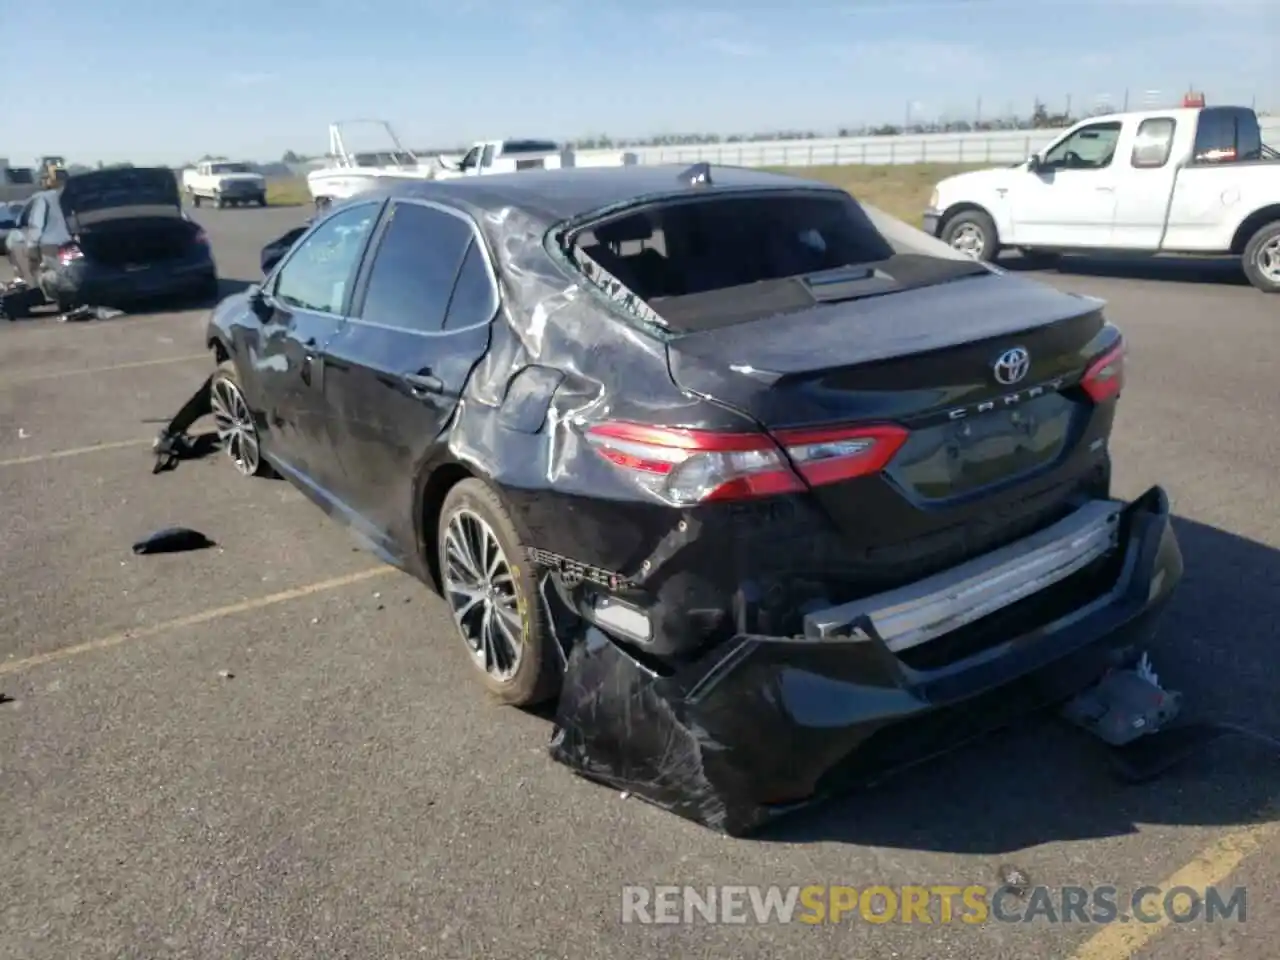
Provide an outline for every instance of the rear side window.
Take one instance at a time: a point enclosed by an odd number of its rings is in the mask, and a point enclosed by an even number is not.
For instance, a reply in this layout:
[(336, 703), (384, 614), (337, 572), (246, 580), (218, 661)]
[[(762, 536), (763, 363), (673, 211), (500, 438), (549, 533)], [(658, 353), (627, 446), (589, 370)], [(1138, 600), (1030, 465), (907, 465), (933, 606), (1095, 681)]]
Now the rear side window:
[(456, 330), (487, 323), (493, 318), (498, 306), (498, 296), (478, 240), (473, 240), (464, 259), (455, 284), (447, 312), (445, 330)]
[(1140, 125), (1136, 133), (1131, 158), (1131, 164), (1134, 168), (1145, 169), (1153, 169), (1163, 167), (1168, 161), (1172, 148), (1176, 122), (1171, 118), (1162, 117), (1145, 119)]
[(424, 334), (442, 330), (458, 273), (473, 237), (472, 227), (460, 217), (421, 204), (397, 203), (375, 254), (360, 316), (363, 321)]
[(1228, 107), (1203, 108), (1198, 117), (1193, 162), (1199, 164), (1209, 164), (1262, 159), (1262, 144), (1260, 127), (1255, 113), (1248, 108)]

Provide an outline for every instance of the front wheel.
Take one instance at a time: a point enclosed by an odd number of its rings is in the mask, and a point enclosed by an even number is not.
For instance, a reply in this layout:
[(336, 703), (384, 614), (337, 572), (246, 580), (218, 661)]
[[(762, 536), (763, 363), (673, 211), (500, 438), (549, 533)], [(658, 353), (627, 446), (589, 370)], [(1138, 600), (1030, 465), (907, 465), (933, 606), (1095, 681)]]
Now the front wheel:
[(200, 208), (202, 202), (201, 197), (192, 191), (189, 195), (191, 203), (194, 208)]
[(219, 194), (214, 194), (214, 203), (216, 208), (223, 209), (227, 206), (227, 201)]
[(210, 386), (210, 407), (223, 451), (239, 473), (249, 477), (271, 475), (271, 469), (261, 455), (261, 439), (257, 425), (239, 382), (233, 363), (228, 360), (219, 364)]
[(982, 261), (992, 262), (999, 253), (999, 244), (996, 226), (990, 216), (981, 210), (965, 210), (948, 219), (943, 230), (941, 239), (954, 249)]
[(1280, 220), (1265, 225), (1255, 232), (1246, 245), (1242, 258), (1243, 269), (1248, 280), (1255, 288), (1268, 293), (1280, 293)]
[(448, 490), (438, 517), (436, 544), (442, 592), (451, 609), (456, 629), (476, 675), (485, 688), (502, 703), (514, 706), (533, 706), (556, 694), (561, 676), (553, 639), (547, 625), (533, 574), (513, 522), (496, 493), (480, 479), (464, 479)]

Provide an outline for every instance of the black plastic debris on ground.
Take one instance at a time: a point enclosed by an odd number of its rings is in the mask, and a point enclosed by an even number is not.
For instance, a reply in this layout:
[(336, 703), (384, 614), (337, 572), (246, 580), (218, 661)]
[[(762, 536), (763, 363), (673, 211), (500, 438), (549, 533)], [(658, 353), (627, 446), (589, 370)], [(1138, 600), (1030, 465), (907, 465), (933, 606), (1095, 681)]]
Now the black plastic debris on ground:
[(155, 457), (153, 475), (175, 468), (179, 461), (200, 455), (198, 440), (193, 440), (187, 433), (191, 426), (202, 417), (212, 412), (211, 393), (213, 375), (210, 375), (160, 432), (153, 445), (153, 453)]
[(169, 527), (156, 532), (134, 543), (132, 549), (136, 555), (145, 555), (193, 551), (216, 546), (215, 542), (199, 531), (183, 527)]
[(44, 303), (44, 298), (40, 290), (29, 286), (20, 281), (15, 281), (0, 289), (0, 318), (12, 321), (28, 318), (34, 309)]

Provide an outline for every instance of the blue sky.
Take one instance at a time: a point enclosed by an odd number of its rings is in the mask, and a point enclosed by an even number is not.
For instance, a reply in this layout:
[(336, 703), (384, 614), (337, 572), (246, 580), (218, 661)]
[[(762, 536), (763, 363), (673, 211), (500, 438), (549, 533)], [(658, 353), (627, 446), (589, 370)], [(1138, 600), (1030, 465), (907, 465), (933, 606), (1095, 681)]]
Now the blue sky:
[[(910, 102), (921, 116), (970, 116), (981, 96), (985, 112), (1028, 111), (1036, 94), (1059, 107), (1069, 94), (1077, 107), (1109, 94), (1117, 106), (1127, 87), (1134, 104), (1150, 89), (1174, 98), (1192, 82), (1216, 101), (1280, 108), (1280, 0), (792, 0), (788, 3), (747, 0), (721, 6), (664, 0), (222, 0), (210, 3), (145, 0), (63, 0), (54, 4), (0, 0), (0, 30), (10, 50), (28, 49), (23, 36), (46, 36), (47, 67), (16, 60), (10, 67), (39, 70), (47, 96), (17, 97), (10, 83), (0, 121), (0, 155), (21, 166), (48, 152), (76, 161), (180, 162), (207, 153), (276, 160), (285, 150), (322, 153), (330, 120), (371, 116), (389, 119), (411, 146), (445, 145), (484, 137), (630, 135), (697, 130), (724, 132), (793, 128), (830, 130), (842, 125), (901, 120)], [(50, 36), (47, 9), (54, 9), (57, 28)]]

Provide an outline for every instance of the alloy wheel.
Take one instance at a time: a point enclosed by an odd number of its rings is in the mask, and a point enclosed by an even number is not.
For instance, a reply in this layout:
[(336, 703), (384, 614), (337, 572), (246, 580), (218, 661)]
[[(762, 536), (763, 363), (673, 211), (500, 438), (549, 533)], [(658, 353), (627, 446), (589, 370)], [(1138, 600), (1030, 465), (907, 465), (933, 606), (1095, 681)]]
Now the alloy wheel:
[(497, 536), (485, 520), (470, 510), (461, 507), (450, 517), (443, 538), (441, 572), (444, 591), (463, 639), (477, 665), (500, 684), (510, 682), (519, 668), (524, 652), (524, 629), (513, 571)]
[(258, 472), (260, 464), (260, 445), (257, 430), (247, 403), (236, 385), (224, 377), (216, 377), (211, 388), (211, 407), (220, 443), (238, 472), (247, 476), (253, 476)]

